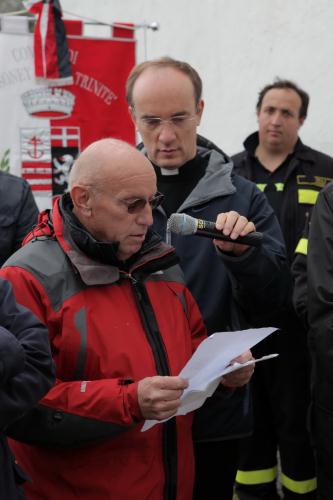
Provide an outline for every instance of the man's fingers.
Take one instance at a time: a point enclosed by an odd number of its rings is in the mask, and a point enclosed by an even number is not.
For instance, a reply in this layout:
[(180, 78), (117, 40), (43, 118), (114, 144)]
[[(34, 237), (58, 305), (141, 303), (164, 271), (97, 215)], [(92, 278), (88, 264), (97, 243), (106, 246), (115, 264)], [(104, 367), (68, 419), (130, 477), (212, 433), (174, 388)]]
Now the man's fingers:
[(224, 386), (232, 388), (240, 387), (248, 383), (249, 382), (254, 371), (254, 365), (252, 365), (242, 368), (224, 376), (221, 381)]
[(162, 390), (184, 390), (187, 386), (188, 388), (188, 382), (187, 380), (180, 377), (174, 376), (157, 376), (152, 378), (156, 379), (155, 380), (156, 386), (157, 387)]
[(138, 400), (141, 411), (144, 418), (153, 418), (159, 420), (167, 418), (176, 412), (180, 404), (180, 398), (184, 390), (188, 385), (188, 381), (179, 377), (157, 376), (145, 378), (138, 383)]
[(253, 359), (255, 359), (254, 358), (250, 350), (248, 350), (246, 351), (235, 358), (231, 361), (231, 364), (236, 362), (239, 363), (244, 363)]
[(162, 389), (156, 393), (155, 400), (156, 402), (163, 401), (172, 401), (176, 400), (180, 398), (183, 392), (183, 390), (176, 389), (172, 390), (167, 389), (166, 391)]
[(224, 213), (218, 214), (215, 225), (217, 229), (222, 231), (226, 235), (236, 240), (239, 235), (244, 236), (252, 232), (256, 229), (254, 224), (245, 217), (234, 211)]

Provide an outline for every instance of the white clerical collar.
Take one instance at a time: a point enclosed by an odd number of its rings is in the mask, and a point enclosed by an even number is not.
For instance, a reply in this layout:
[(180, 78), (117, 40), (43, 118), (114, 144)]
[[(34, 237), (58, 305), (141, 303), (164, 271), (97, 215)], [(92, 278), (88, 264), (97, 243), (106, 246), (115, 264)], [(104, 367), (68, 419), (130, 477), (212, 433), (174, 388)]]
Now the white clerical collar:
[(179, 169), (175, 168), (176, 169), (168, 169), (160, 167), (160, 169), (161, 175), (170, 176), (174, 175), (178, 175), (179, 173)]

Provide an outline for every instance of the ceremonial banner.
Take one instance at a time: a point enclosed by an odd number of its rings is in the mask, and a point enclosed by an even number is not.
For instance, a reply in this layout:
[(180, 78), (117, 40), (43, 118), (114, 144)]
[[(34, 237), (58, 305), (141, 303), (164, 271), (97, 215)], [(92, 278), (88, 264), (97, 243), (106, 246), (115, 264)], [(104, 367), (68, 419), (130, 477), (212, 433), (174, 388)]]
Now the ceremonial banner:
[[(52, 195), (63, 193), (67, 188), (67, 177), (74, 160), (78, 153), (93, 141), (107, 137), (119, 138), (131, 143), (135, 144), (135, 130), (128, 113), (125, 97), (125, 83), (129, 72), (135, 63), (135, 42), (132, 36), (133, 31), (117, 28), (117, 35), (109, 39), (91, 38), (67, 35), (74, 84), (59, 87), (37, 84), (34, 75), (33, 36), (28, 33), (10, 34), (2, 30), (0, 34), (0, 110), (0, 168), (27, 179), (31, 185), (40, 209), (51, 207)], [(82, 23), (70, 21), (67, 31), (78, 33), (82, 28)], [(23, 22), (21, 17), (17, 23)]]
[(67, 41), (65, 24), (62, 18), (62, 13), (59, 0), (23, 0), (24, 6), (31, 12), (38, 15), (34, 30), (34, 53), (35, 75), (38, 80), (47, 80), (47, 84), (58, 85), (72, 84), (73, 80)]

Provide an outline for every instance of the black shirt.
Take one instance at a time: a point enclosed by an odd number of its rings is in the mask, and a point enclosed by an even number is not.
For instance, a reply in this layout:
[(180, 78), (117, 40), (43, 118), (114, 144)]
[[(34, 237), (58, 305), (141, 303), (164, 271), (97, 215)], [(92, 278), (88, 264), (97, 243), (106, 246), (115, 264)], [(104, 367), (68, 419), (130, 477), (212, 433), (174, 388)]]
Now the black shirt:
[(168, 217), (178, 209), (193, 190), (201, 178), (204, 174), (209, 160), (203, 161), (203, 158), (196, 155), (195, 157), (187, 162), (178, 169), (173, 170), (169, 169), (164, 169), (154, 165), (155, 170), (157, 177), (157, 188), (165, 197), (162, 205)]
[[(272, 172), (268, 170), (264, 166), (255, 155), (255, 152), (258, 145), (258, 138), (257, 135), (251, 136), (246, 140), (244, 144), (250, 156), (253, 166), (252, 173), (253, 171), (253, 177), (251, 180), (256, 183), (259, 188), (264, 192), (279, 221), (280, 219), (280, 211), (282, 203), (284, 186), (289, 164), (294, 155), (294, 152), (290, 153), (281, 164)], [(294, 151), (298, 148), (298, 144), (297, 142)]]
[(289, 155), (277, 169), (272, 172), (266, 169), (261, 163), (257, 157), (253, 157), (253, 162), (255, 163), (255, 167), (253, 170), (254, 175), (253, 180), (257, 185), (265, 194), (278, 219), (280, 219), (280, 209), (282, 202), (284, 183), (290, 159)]

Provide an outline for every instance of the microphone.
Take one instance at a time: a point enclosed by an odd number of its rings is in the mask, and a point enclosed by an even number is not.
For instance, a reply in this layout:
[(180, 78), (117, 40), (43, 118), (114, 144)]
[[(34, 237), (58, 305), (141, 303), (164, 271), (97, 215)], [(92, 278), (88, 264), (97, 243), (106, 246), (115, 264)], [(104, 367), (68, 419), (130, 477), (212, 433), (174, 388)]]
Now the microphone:
[(232, 239), (228, 236), (224, 235), (221, 231), (217, 230), (214, 222), (194, 218), (186, 214), (180, 213), (174, 213), (169, 217), (167, 224), (167, 229), (176, 234), (185, 235), (196, 235), (224, 241), (258, 247), (262, 244), (263, 234), (259, 232), (252, 232), (244, 236), (239, 236), (236, 240)]

